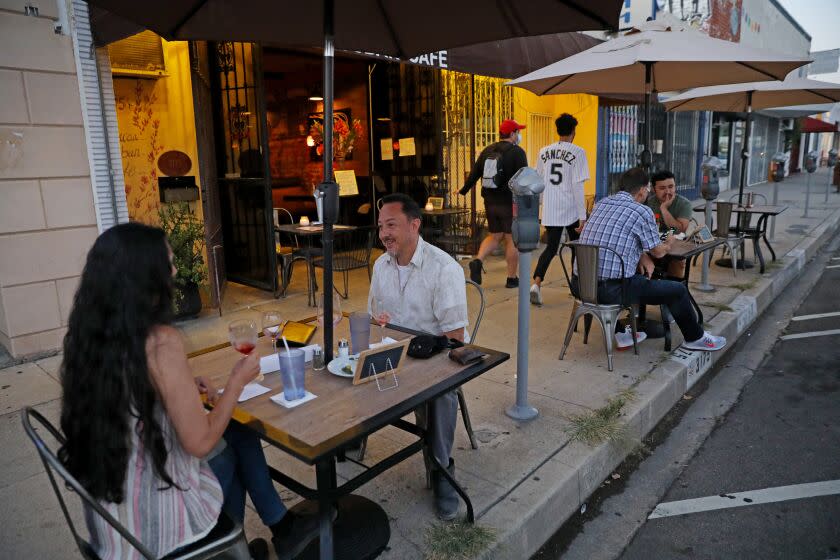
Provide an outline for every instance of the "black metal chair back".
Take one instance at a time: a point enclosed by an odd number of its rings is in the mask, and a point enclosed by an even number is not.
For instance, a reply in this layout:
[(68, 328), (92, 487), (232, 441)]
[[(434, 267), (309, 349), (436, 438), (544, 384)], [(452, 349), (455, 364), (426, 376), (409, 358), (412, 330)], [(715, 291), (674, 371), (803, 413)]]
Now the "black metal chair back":
[[(26, 434), (36, 447), (70, 530), (83, 557), (87, 560), (100, 560), (90, 543), (81, 537), (74, 524), (63, 495), (56, 481), (54, 473), (58, 473), (67, 489), (77, 494), (86, 506), (110, 525), (144, 558), (151, 560), (158, 560), (156, 556), (141, 543), (95, 499), (90, 494), (61, 463), (56, 454), (37, 431), (40, 427), (50, 433), (59, 446), (63, 446), (67, 439), (42, 414), (30, 407), (25, 407), (21, 412), (22, 423)], [(218, 524), (207, 537), (175, 553), (166, 556), (166, 560), (203, 560), (215, 557), (227, 551), (232, 552), (234, 557), (244, 560), (250, 557), (241, 525), (235, 522), (222, 512)], [(33, 419), (38, 427), (33, 426)]]

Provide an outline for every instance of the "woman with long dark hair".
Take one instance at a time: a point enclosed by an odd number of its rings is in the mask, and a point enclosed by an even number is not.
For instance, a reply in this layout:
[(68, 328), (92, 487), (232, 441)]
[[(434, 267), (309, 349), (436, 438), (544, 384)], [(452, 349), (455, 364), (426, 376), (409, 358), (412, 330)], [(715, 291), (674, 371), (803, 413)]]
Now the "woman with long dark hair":
[[(67, 440), (59, 452), (60, 460), (90, 493), (143, 544), (160, 557), (205, 537), (215, 525), (222, 507), (235, 519), (243, 520), (246, 489), (264, 523), (270, 527), (279, 558), (289, 558), (315, 535), (314, 524), (288, 513), (273, 486), (259, 440), (251, 431), (230, 421), (239, 393), (259, 372), (259, 359), (255, 351), (238, 361), (221, 396), (202, 380), (193, 378), (179, 331), (171, 326), (174, 265), (164, 231), (137, 223), (117, 225), (100, 235), (89, 252), (70, 315), (61, 372), (63, 389), (61, 425)], [(101, 559), (140, 557), (137, 552), (94, 512), (85, 512), (93, 546)], [(206, 413), (199, 394), (207, 391), (214, 401), (214, 408)]]

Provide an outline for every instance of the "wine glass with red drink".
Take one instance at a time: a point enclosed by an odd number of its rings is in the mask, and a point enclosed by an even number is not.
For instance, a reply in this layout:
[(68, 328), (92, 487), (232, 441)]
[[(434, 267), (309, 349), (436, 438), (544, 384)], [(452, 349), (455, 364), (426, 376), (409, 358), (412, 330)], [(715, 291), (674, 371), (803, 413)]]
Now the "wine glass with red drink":
[[(245, 355), (250, 354), (256, 347), (258, 336), (257, 322), (252, 319), (242, 319), (231, 322), (228, 327), (231, 344), (235, 350)], [(262, 373), (255, 381), (259, 381), (263, 379)]]

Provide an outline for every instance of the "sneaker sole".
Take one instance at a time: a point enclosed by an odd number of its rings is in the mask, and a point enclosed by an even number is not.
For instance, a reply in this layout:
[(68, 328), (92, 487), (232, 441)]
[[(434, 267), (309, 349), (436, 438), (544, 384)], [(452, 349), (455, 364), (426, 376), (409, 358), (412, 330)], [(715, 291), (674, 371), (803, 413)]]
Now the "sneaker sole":
[(713, 352), (719, 351), (725, 348), (726, 344), (719, 347), (712, 348), (704, 347), (690, 346), (684, 343), (682, 347), (689, 350)]

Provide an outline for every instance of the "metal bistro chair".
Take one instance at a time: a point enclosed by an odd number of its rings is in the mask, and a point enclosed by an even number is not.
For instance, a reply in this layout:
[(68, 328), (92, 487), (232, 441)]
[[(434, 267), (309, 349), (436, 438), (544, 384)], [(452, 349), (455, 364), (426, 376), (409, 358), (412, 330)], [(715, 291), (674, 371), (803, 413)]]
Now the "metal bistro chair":
[[(482, 288), (472, 280), (466, 279), (465, 281), (467, 291), (472, 290), (476, 295), (478, 299), (478, 311), (474, 319), (470, 321), (472, 328), (470, 335), (470, 343), (474, 344), (476, 339), (486, 306), (486, 299)], [(459, 387), (456, 392), (463, 422), (469, 438), (472, 449), (478, 449), (478, 444), (474, 434), (464, 392), (463, 387)], [(426, 463), (426, 482), (427, 488), (431, 488), (431, 473), (429, 461), (424, 455)], [(366, 449), (367, 438), (365, 438), (360, 447), (358, 457), (359, 461), (363, 460)], [(468, 313), (470, 308), (469, 303), (470, 297), (468, 292)]]
[[(25, 407), (21, 414), (24, 430), (37, 449), (71, 532), (82, 555), (87, 560), (100, 560), (91, 545), (78, 534), (61, 491), (52, 472), (56, 472), (64, 481), (66, 488), (77, 494), (87, 506), (112, 526), (144, 559), (157, 560), (156, 556), (144, 546), (97, 501), (86, 490), (65, 468), (58, 459), (55, 453), (44, 441), (32, 424), (31, 419), (52, 435), (59, 445), (63, 445), (66, 440), (60, 432), (38, 412), (30, 407)], [(222, 513), (216, 526), (207, 536), (179, 551), (165, 556), (163, 560), (203, 560), (223, 556), (240, 560), (249, 560), (251, 556), (242, 526)]]
[(740, 246), (743, 259), (744, 236), (731, 228), (730, 223), (734, 204), (730, 202), (716, 202), (716, 227), (713, 235), (724, 240), (725, 247), (729, 249), (732, 264), (733, 276), (736, 276), (737, 266), (738, 260), (737, 255), (737, 251)]
[[(598, 272), (600, 251), (611, 251), (621, 262), (621, 274), (624, 279), (624, 262), (620, 255), (612, 249), (587, 244), (573, 243), (564, 243), (560, 250), (560, 259), (566, 279), (575, 300), (574, 306), (559, 359), (563, 359), (579, 319), (584, 316), (584, 344), (588, 344), (588, 337), (591, 324), (591, 317), (595, 317), (599, 322), (603, 331), (609, 371), (613, 371), (613, 350), (616, 319), (622, 310), (629, 310), (634, 352), (638, 356), (638, 348), (636, 340), (638, 305), (626, 303), (625, 296), (624, 281), (622, 279), (621, 304), (602, 304), (598, 302)], [(567, 248), (575, 251), (578, 273), (578, 288), (574, 289), (569, 273), (561, 253)]]
[[(300, 260), (307, 261), (305, 254), (302, 252), (296, 235), (283, 233), (275, 229), (275, 248), (278, 266), (280, 269), (280, 277), (276, 287), (274, 295), (275, 299), (281, 297), (285, 297), (291, 278), (294, 262)], [(294, 219), (291, 213), (285, 208), (273, 208), (275, 228), (281, 224), (281, 218), (287, 219), (289, 224), (294, 224)]]
[[(336, 285), (335, 290), (346, 300), (349, 295), (349, 271), (363, 268), (367, 270), (369, 281), (371, 277), (371, 264), (370, 259), (376, 232), (376, 226), (365, 226), (348, 233), (340, 234), (335, 237), (335, 246), (333, 260), (333, 271), (343, 273), (344, 292), (339, 291)], [(324, 268), (323, 256), (313, 260), (313, 268)]]
[[(752, 241), (754, 252), (754, 257), (763, 263), (763, 254), (759, 260), (761, 250), (759, 244), (760, 240), (763, 238), (765, 244), (770, 251), (775, 261), (776, 256), (774, 251), (766, 237), (766, 227), (761, 227), (762, 219), (759, 219), (755, 225), (751, 223), (753, 214), (746, 212), (740, 212), (736, 227), (730, 227), (730, 231), (737, 235), (739, 234)], [(759, 205), (767, 205), (768, 203), (766, 196), (760, 193), (751, 193), (753, 197), (753, 201)], [(733, 202), (737, 202), (738, 198), (738, 194), (733, 194), (728, 201)], [(744, 257), (743, 250), (742, 251), (742, 258)], [(745, 198), (747, 193), (744, 193)]]

